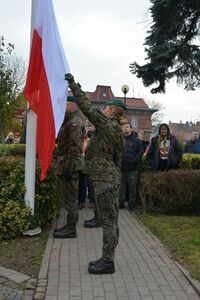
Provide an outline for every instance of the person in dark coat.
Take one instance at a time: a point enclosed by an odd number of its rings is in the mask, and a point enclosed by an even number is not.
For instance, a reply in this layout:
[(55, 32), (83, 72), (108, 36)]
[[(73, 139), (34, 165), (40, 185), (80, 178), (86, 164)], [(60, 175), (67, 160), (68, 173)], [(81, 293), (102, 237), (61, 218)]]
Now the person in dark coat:
[(157, 136), (152, 138), (147, 153), (147, 160), (151, 170), (154, 171), (162, 171), (166, 170), (173, 169), (180, 167), (180, 163), (182, 158), (183, 151), (182, 151), (179, 143), (175, 137), (170, 133), (170, 129), (168, 125), (164, 123), (160, 125), (158, 134)]
[(76, 231), (76, 224), (77, 224), (79, 215), (78, 204), (79, 180), (81, 171), (84, 171), (85, 167), (84, 157), (82, 152), (83, 144), (85, 133), (85, 127), (80, 115), (80, 112), (76, 103), (73, 103), (75, 97), (68, 97), (67, 106), (65, 117), (59, 133), (57, 142), (58, 144), (57, 154), (56, 173), (60, 181), (61, 187), (63, 192), (64, 200), (64, 205), (67, 211), (66, 224), (61, 228), (54, 230), (54, 238), (74, 238), (77, 236)]
[(92, 136), (87, 150), (91, 154), (87, 163), (87, 170), (91, 178), (93, 183), (97, 208), (102, 221), (103, 233), (103, 238), (102, 257), (95, 261), (89, 263), (88, 271), (93, 274), (110, 274), (115, 272), (114, 257), (115, 253), (115, 249), (118, 243), (119, 236), (118, 219), (118, 200), (120, 185), (120, 165), (124, 146), (123, 141), (123, 133), (120, 125), (120, 121), (124, 116), (125, 105), (119, 99), (113, 99), (107, 102), (104, 110), (100, 111), (98, 108), (94, 107), (76, 82), (71, 74), (66, 74), (65, 77), (80, 109), (96, 129)]
[(186, 143), (184, 149), (184, 153), (187, 153), (200, 154), (200, 140), (199, 133), (197, 131), (193, 131), (192, 134), (192, 138), (188, 141)]
[(124, 204), (127, 198), (126, 195), (128, 189), (128, 197), (129, 211), (133, 211), (136, 201), (136, 194), (137, 188), (139, 167), (143, 154), (143, 146), (141, 141), (132, 130), (132, 126), (127, 122), (122, 127), (125, 139), (125, 146), (124, 153), (122, 158), (121, 167), (121, 183), (119, 199), (119, 207), (124, 209)]

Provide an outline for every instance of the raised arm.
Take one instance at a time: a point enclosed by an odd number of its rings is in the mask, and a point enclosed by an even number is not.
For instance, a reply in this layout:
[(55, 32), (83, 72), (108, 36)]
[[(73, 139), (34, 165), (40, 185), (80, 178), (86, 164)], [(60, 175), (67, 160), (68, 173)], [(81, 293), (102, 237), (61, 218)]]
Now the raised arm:
[(74, 96), (75, 96), (76, 102), (80, 109), (83, 113), (95, 127), (95, 128), (103, 126), (104, 127), (105, 127), (105, 123), (109, 123), (109, 119), (104, 115), (103, 115), (101, 111), (92, 106), (92, 105), (89, 99), (87, 98), (85, 94), (81, 89), (80, 85), (75, 82), (73, 77), (72, 74), (69, 73), (65, 75), (65, 79), (68, 81), (69, 85), (70, 88)]

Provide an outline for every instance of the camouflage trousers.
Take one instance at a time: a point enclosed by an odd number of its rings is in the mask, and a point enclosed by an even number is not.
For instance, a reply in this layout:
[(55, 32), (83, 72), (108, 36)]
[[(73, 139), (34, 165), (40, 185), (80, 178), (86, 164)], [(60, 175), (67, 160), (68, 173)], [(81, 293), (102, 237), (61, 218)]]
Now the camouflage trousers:
[(62, 198), (63, 204), (65, 208), (67, 211), (66, 225), (69, 227), (75, 227), (78, 222), (79, 213), (78, 204), (78, 200), (79, 180), (79, 172), (73, 172), (70, 179), (69, 179), (64, 176), (60, 176), (60, 186), (62, 190)]
[(114, 259), (115, 249), (118, 243), (119, 236), (118, 219), (118, 206), (119, 186), (115, 185), (111, 187), (113, 188), (108, 190), (101, 194), (98, 195), (97, 196), (95, 192), (97, 210), (102, 223), (103, 231), (103, 240), (102, 257), (103, 259), (113, 261)]

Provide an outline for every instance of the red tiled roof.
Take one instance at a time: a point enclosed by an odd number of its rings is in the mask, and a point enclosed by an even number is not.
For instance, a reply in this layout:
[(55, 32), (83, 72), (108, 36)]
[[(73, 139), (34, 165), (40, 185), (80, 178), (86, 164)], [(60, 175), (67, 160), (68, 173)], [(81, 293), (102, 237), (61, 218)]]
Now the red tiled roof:
[[(144, 108), (149, 108), (148, 106), (142, 98), (126, 98), (126, 103), (129, 107)], [(120, 101), (124, 101), (124, 98), (120, 97), (116, 97), (116, 98), (122, 100)]]

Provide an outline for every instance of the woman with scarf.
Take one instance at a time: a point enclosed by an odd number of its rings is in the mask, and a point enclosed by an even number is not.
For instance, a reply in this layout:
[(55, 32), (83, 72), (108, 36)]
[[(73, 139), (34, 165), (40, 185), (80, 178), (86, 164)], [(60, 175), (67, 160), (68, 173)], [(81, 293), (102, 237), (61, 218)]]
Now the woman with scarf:
[(152, 138), (151, 141), (147, 154), (147, 160), (151, 170), (154, 171), (161, 171), (178, 168), (180, 166), (180, 162), (182, 158), (183, 151), (181, 149), (180, 145), (175, 137), (176, 136), (171, 135), (169, 127), (166, 123), (162, 123), (159, 128), (158, 134), (157, 136)]

